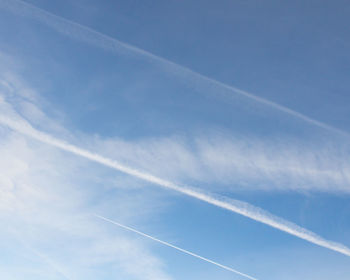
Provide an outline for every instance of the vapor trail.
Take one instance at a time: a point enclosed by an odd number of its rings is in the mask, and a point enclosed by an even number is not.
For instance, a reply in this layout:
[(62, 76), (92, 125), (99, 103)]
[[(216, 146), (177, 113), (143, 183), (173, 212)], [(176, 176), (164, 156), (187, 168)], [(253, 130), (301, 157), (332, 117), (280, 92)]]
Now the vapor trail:
[(119, 223), (99, 215), (95, 214), (95, 216), (106, 221), (133, 232), (158, 242), (162, 244), (175, 249), (184, 253), (192, 256), (210, 263), (229, 271), (240, 275), (250, 279), (253, 280), (257, 280), (257, 279), (253, 277), (238, 271), (229, 267), (216, 262), (186, 250), (178, 247), (169, 243), (156, 238), (139, 231), (132, 228)]
[(0, 0), (0, 8), (8, 10), (15, 14), (35, 19), (45, 24), (58, 32), (70, 37), (90, 44), (94, 46), (116, 54), (138, 57), (155, 65), (161, 69), (179, 78), (188, 85), (199, 91), (210, 91), (230, 97), (233, 93), (239, 96), (243, 96), (258, 103), (269, 107), (304, 121), (310, 124), (350, 138), (350, 133), (334, 127), (320, 121), (314, 119), (294, 110), (266, 99), (260, 97), (248, 92), (226, 84), (206, 76), (161, 57), (139, 48), (120, 41), (90, 28), (58, 16), (20, 0)]
[(149, 173), (132, 168), (122, 164), (115, 160), (111, 159), (78, 147), (56, 138), (50, 135), (35, 129), (27, 122), (22, 119), (18, 119), (10, 118), (0, 114), (0, 123), (12, 129), (25, 135), (47, 144), (96, 162), (132, 176), (139, 178), (143, 180), (157, 185), (186, 195), (230, 211), (237, 213), (254, 220), (265, 224), (310, 242), (337, 252), (350, 256), (350, 248), (338, 243), (327, 240), (316, 234), (291, 222), (287, 221), (272, 214), (262, 209), (245, 202), (224, 197), (191, 187), (184, 185), (180, 185), (160, 178)]
[(70, 276), (65, 273), (62, 268), (47, 256), (41, 252), (34, 248), (27, 242), (21, 237), (17, 230), (16, 230), (12, 228), (10, 230), (13, 236), (15, 236), (18, 241), (26, 248), (29, 250), (43, 261), (54, 271), (65, 279), (69, 280), (73, 280)]

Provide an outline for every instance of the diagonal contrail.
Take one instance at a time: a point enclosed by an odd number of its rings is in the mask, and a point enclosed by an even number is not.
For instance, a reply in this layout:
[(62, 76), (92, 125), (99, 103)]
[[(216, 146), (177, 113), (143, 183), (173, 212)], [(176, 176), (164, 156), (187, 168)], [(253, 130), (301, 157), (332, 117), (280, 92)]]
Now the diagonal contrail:
[(198, 255), (194, 253), (176, 246), (169, 243), (156, 238), (144, 233), (132, 228), (119, 223), (99, 215), (95, 214), (95, 216), (101, 219), (111, 223), (128, 230), (160, 243), (167, 246), (175, 249), (184, 253), (192, 256), (197, 258), (215, 265), (229, 271), (245, 277), (252, 280), (257, 280), (257, 278), (255, 278), (246, 274), (229, 267), (216, 262), (206, 258)]
[(278, 217), (262, 209), (245, 202), (228, 198), (184, 185), (180, 185), (163, 179), (143, 171), (129, 167), (117, 161), (100, 155), (78, 147), (33, 128), (30, 124), (22, 119), (14, 119), (0, 114), (0, 124), (4, 125), (20, 133), (47, 144), (77, 155), (127, 174), (157, 185), (186, 195), (241, 215), (270, 226), (310, 242), (337, 252), (350, 256), (350, 248), (338, 243), (327, 240), (316, 234), (291, 222)]
[(73, 278), (68, 275), (59, 265), (46, 255), (33, 247), (21, 237), (18, 231), (13, 228), (10, 229), (10, 230), (12, 234), (22, 245), (33, 253), (39, 258), (43, 261), (54, 271), (62, 277), (67, 280), (73, 280)]
[(310, 124), (350, 138), (350, 133), (314, 119), (308, 116), (289, 108), (269, 100), (262, 98), (251, 93), (226, 84), (206, 76), (161, 57), (139, 48), (123, 42), (85, 26), (56, 15), (20, 0), (0, 0), (0, 8), (8, 10), (15, 14), (35, 19), (45, 24), (60, 33), (65, 35), (111, 52), (116, 54), (139, 57), (155, 65), (161, 69), (179, 78), (184, 82), (199, 91), (212, 91), (216, 94), (221, 94), (227, 96), (234, 94), (245, 97), (260, 104), (264, 105), (304, 121)]

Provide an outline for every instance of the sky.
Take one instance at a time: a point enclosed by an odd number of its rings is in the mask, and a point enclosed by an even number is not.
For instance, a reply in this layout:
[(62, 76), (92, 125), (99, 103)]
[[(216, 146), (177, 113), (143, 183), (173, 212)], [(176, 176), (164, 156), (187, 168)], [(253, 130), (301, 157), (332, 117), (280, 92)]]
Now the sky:
[(200, 279), (319, 280), (333, 279), (348, 280), (350, 273), (350, 105), (349, 1), (194, 1), (78, 0), (74, 1), (22, 0), (0, 0), (0, 223), (0, 278), (11, 280), (101, 279), (150, 280)]

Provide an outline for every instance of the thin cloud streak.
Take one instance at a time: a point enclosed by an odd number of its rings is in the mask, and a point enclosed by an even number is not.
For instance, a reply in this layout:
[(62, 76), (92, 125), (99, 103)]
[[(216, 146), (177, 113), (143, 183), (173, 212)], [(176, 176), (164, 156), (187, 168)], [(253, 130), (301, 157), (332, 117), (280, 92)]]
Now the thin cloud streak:
[(256, 190), (285, 192), (289, 190), (296, 191), (313, 191), (335, 193), (350, 193), (350, 165), (348, 158), (350, 150), (339, 143), (335, 146), (331, 144), (310, 143), (289, 138), (278, 138), (274, 137), (262, 139), (250, 136), (245, 137), (219, 132), (215, 129), (202, 134), (195, 134), (194, 141), (190, 138), (181, 136), (149, 137), (130, 141), (120, 138), (112, 138), (104, 139), (97, 137), (88, 145), (93, 149), (136, 168), (159, 177), (166, 178), (171, 181), (183, 181), (192, 180), (197, 186), (203, 183), (210, 188), (210, 183), (217, 189), (230, 189), (234, 191)]
[(221, 93), (228, 97), (234, 93), (240, 96), (243, 96), (258, 103), (269, 107), (304, 121), (310, 124), (341, 135), (343, 136), (350, 137), (350, 133), (314, 119), (294, 110), (235, 87), (226, 84), (201, 74), (190, 69), (158, 56), (139, 48), (123, 42), (85, 26), (63, 18), (20, 0), (0, 0), (0, 7), (19, 15), (35, 19), (45, 24), (60, 33), (73, 38), (117, 54), (137, 57), (141, 57), (165, 71), (181, 79), (199, 91), (203, 91), (211, 88), (217, 94)]
[(62, 268), (50, 258), (41, 252), (34, 248), (27, 242), (23, 239), (15, 229), (11, 229), (12, 234), (16, 237), (16, 238), (23, 246), (29, 250), (44, 262), (54, 271), (59, 275), (65, 279), (70, 280), (74, 280), (65, 272), (64, 272)]
[(58, 264), (57, 264), (51, 259), (47, 256), (27, 244), (22, 243), (28, 248), (28, 249), (41, 259), (52, 269), (59, 275), (65, 279), (69, 280), (73, 280), (73, 278), (72, 278), (68, 275), (60, 268)]
[(39, 141), (96, 162), (127, 174), (157, 185), (186, 195), (241, 215), (270, 226), (325, 248), (350, 256), (350, 249), (342, 244), (327, 240), (316, 234), (293, 223), (278, 217), (262, 209), (242, 201), (227, 198), (187, 186), (176, 184), (153, 175), (124, 165), (115, 160), (110, 159), (65, 142), (52, 136), (37, 130), (28, 123), (22, 120), (12, 119), (0, 114), (0, 123), (20, 133), (35, 139)]
[(244, 273), (238, 271), (234, 269), (216, 262), (206, 258), (198, 255), (194, 253), (181, 248), (164, 241), (161, 240), (139, 231), (132, 228), (119, 223), (104, 217), (96, 214), (93, 215), (103, 220), (111, 223), (128, 230), (143, 236), (160, 243), (167, 246), (175, 249), (184, 253), (192, 256), (210, 263), (229, 271), (245, 277), (252, 280), (257, 280), (257, 278), (255, 278)]

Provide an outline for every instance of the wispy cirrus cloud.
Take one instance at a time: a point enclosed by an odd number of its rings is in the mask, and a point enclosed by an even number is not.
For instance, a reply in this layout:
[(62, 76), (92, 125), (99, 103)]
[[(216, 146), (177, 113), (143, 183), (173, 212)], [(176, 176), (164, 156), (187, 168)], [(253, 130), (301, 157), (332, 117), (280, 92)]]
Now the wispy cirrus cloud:
[(348, 193), (350, 189), (350, 166), (347, 159), (350, 152), (346, 144), (339, 142), (329, 142), (325, 141), (317, 143), (288, 138), (262, 138), (239, 136), (234, 136), (229, 133), (220, 133), (216, 131), (210, 131), (205, 134), (195, 134), (194, 138), (174, 136), (142, 139), (131, 141), (126, 141), (120, 138), (114, 138), (104, 139), (97, 137), (85, 145), (97, 150), (102, 154), (115, 158), (126, 164), (175, 181), (191, 181), (208, 185), (215, 183), (216, 188), (235, 191), (253, 190), (270, 191), (297, 191), (301, 192), (308, 191), (318, 191), (332, 193)]
[[(81, 142), (84, 147), (75, 146), (56, 137), (62, 131), (62, 137), (75, 138), (53, 119), (48, 118), (36, 103), (35, 91), (25, 89), (25, 83), (16, 82), (16, 75), (3, 75), (3, 84), (7, 85), (2, 89), (1, 114), (2, 123), (23, 134), (40, 141), (100, 163), (149, 182), (163, 186), (220, 207), (240, 214), (321, 246), (349, 255), (349, 250), (346, 246), (322, 238), (314, 233), (247, 203), (230, 199), (201, 190), (188, 187), (184, 184), (176, 184), (161, 177), (182, 181), (193, 180), (208, 182), (220, 180), (226, 184), (233, 182), (248, 187), (254, 181), (266, 180), (257, 189), (293, 189), (293, 183), (285, 184), (290, 179), (301, 182), (306, 179), (315, 183), (322, 180), (323, 175), (331, 182), (337, 182), (341, 191), (341, 183), (346, 180), (347, 165), (343, 162), (329, 149), (326, 154), (319, 153), (317, 149), (310, 151), (299, 144), (292, 148), (283, 141), (277, 143), (278, 151), (276, 153), (276, 143), (250, 138), (233, 139), (230, 135), (208, 137), (198, 136), (189, 142), (180, 138), (156, 138), (130, 142), (119, 139), (107, 139), (85, 137)], [(83, 258), (83, 254), (94, 254), (95, 265), (101, 265), (106, 262), (112, 262), (124, 268), (125, 272), (144, 279), (145, 275), (150, 279), (170, 279), (162, 269), (161, 262), (141, 247), (126, 238), (116, 237), (100, 229), (85, 216), (90, 207), (85, 203), (94, 196), (76, 189), (70, 180), (61, 182), (58, 178), (76, 176), (80, 161), (75, 158), (64, 155), (54, 149), (42, 145), (3, 127), (3, 132), (8, 142), (4, 142), (4, 154), (8, 154), (2, 163), (5, 176), (0, 177), (5, 184), (2, 206), (7, 208), (6, 213), (15, 213), (21, 219), (25, 219), (20, 228), (49, 236), (53, 235), (53, 229), (59, 230), (60, 236), (53, 237), (71, 242), (75, 235), (93, 245), (85, 250), (80, 247), (73, 252), (68, 251), (61, 254), (76, 256), (82, 262), (72, 264), (77, 265), (80, 270), (73, 269), (61, 255), (47, 255), (67, 272), (68, 277), (76, 278), (88, 274), (86, 267), (91, 264), (91, 259)], [(329, 162), (321, 166), (317, 158), (327, 156), (334, 157), (336, 165)], [(46, 123), (51, 135), (35, 129), (36, 123)], [(21, 188), (12, 186), (18, 185), (16, 174), (22, 175), (29, 172), (30, 176), (22, 180)], [(26, 238), (37, 247), (46, 247), (31, 235)], [(46, 156), (33, 162), (27, 160), (20, 160), (23, 155), (29, 155), (29, 159), (36, 158), (38, 154)], [(136, 271), (131, 264), (136, 259), (140, 262)], [(42, 170), (35, 172), (27, 167), (39, 166)], [(37, 176), (44, 170), (48, 177)], [(90, 147), (99, 153), (90, 152), (85, 146)], [(53, 207), (58, 200), (65, 203)], [(47, 182), (56, 182), (47, 189)], [(49, 207), (53, 212), (41, 211)], [(17, 161), (11, 165), (9, 158)], [(146, 259), (152, 260), (150, 266), (145, 260)], [(339, 172), (339, 165), (343, 166), (343, 171)], [(70, 193), (70, 198), (66, 200), (66, 193)], [(32, 183), (33, 178), (40, 181)], [(109, 158), (102, 155), (109, 153)], [(32, 227), (39, 225), (39, 230)], [(315, 191), (321, 189), (314, 186)], [(67, 157), (70, 164), (66, 165)], [(135, 203), (130, 201), (125, 204)]]
[[(88, 215), (89, 211), (93, 211), (97, 209), (113, 208), (112, 204), (118, 204), (118, 216), (131, 216), (130, 212), (122, 213), (131, 208), (137, 209), (141, 204), (147, 213), (147, 204), (142, 201), (152, 200), (150, 196), (134, 196), (133, 194), (120, 196), (101, 204), (101, 202), (91, 203), (95, 196), (94, 187), (85, 185), (86, 175), (84, 180), (79, 179), (79, 174), (90, 167), (85, 165), (81, 167), (79, 162), (56, 151), (33, 142), (17, 134), (2, 129), (0, 145), (1, 158), (0, 163), (0, 194), (0, 216), (3, 226), (1, 234), (2, 240), (7, 240), (9, 235), (14, 237), (12, 229), (16, 229), (17, 234), (23, 242), (11, 238), (7, 244), (13, 244), (14, 252), (29, 251), (28, 258), (38, 265), (38, 271), (45, 271), (49, 274), (26, 271), (24, 268), (23, 273), (34, 276), (38, 279), (52, 279), (48, 276), (55, 272), (59, 275), (65, 275), (66, 279), (92, 279), (99, 276), (102, 267), (112, 275), (132, 275), (137, 279), (171, 279), (163, 270), (162, 262), (154, 256), (149, 251), (143, 244), (123, 235), (112, 233), (102, 228)], [(21, 264), (17, 263), (15, 270), (20, 270)], [(7, 273), (14, 273), (9, 265)], [(117, 265), (122, 270), (117, 270), (112, 267)], [(59, 244), (72, 244), (63, 247)], [(135, 264), (137, 269), (129, 264)]]
[[(88, 177), (86, 171), (95, 168), (68, 154), (41, 144), (2, 126), (0, 132), (0, 219), (3, 226), (0, 235), (4, 242), (1, 246), (4, 255), (8, 250), (8, 254), (16, 256), (15, 260), (5, 267), (0, 267), (0, 276), (9, 279), (82, 279), (94, 279), (107, 276), (119, 278), (132, 277), (136, 279), (157, 279), (170, 280), (171, 278), (165, 271), (164, 263), (151, 253), (143, 243), (122, 234), (118, 234), (100, 226), (90, 215), (90, 211), (113, 209), (118, 210), (118, 216), (134, 219), (146, 219), (158, 204), (151, 194), (139, 190), (137, 195), (124, 189), (123, 194), (108, 200), (100, 200), (96, 194), (100, 192), (100, 185), (112, 183), (103, 181), (96, 182), (94, 175)], [(47, 116), (38, 104), (41, 97), (13, 72), (9, 68), (0, 70), (1, 83), (0, 94), (0, 114), (16, 119), (26, 119), (45, 127), (52, 132), (70, 135), (60, 123)], [(128, 210), (143, 207), (144, 211), (140, 214)], [(115, 181), (113, 187), (119, 186)]]
[[(126, 165), (120, 162), (66, 142), (49, 134), (37, 130), (33, 127), (25, 119), (18, 117), (13, 117), (2, 114), (0, 117), (0, 123), (22, 134), (49, 145), (101, 164), (121, 172), (154, 184), (164, 188), (172, 190), (193, 198), (206, 202), (210, 204), (239, 214), (277, 229), (315, 244), (346, 255), (350, 257), (350, 249), (342, 244), (325, 239), (318, 235), (293, 223), (276, 216), (260, 208), (242, 201), (231, 199), (202, 190), (198, 189), (182, 184), (177, 184), (171, 181), (163, 179), (152, 174)], [(1, 105), (7, 109), (5, 111), (12, 111), (10, 105), (4, 101)]]
[(165, 72), (169, 73), (180, 81), (186, 84), (200, 92), (208, 92), (217, 96), (225, 96), (225, 98), (242, 97), (261, 105), (283, 113), (312, 125), (343, 136), (349, 139), (350, 134), (347, 132), (312, 118), (306, 115), (287, 107), (227, 84), (201, 74), (183, 66), (139, 48), (118, 40), (87, 27), (56, 15), (20, 0), (0, 0), (0, 7), (10, 11), (15, 14), (35, 19), (60, 33), (83, 42), (116, 54), (126, 56), (140, 58), (155, 65)]
[[(89, 146), (102, 152), (114, 156), (125, 163), (148, 171), (159, 176), (181, 181), (188, 179), (204, 183), (219, 182), (232, 189), (287, 190), (296, 190), (300, 191), (311, 190), (330, 192), (348, 192), (350, 180), (349, 165), (347, 159), (350, 152), (348, 148), (340, 143), (305, 143), (296, 139), (256, 138), (249, 136), (233, 136), (229, 133), (218, 135), (217, 131), (210, 131), (206, 134), (194, 134), (192, 139), (184, 139), (176, 136), (170, 137), (143, 139), (132, 141), (121, 139), (103, 139), (87, 140)], [(54, 15), (23, 1), (17, 0), (1, 0), (0, 6), (15, 13), (36, 19), (50, 26), (59, 32), (71, 37), (110, 51), (120, 54), (135, 55), (147, 58), (164, 66), (165, 69), (173, 69), (175, 73), (184, 73), (180, 78), (188, 79), (196, 77), (197, 73), (140, 49), (124, 43), (88, 28)], [(8, 92), (17, 92), (11, 96), (14, 100), (18, 94), (22, 97), (11, 104), (20, 110), (22, 115), (39, 128), (44, 127), (54, 132), (70, 133), (59, 127), (57, 121), (52, 121), (31, 102), (35, 99), (36, 103), (40, 97), (27, 87), (24, 82), (8, 71), (3, 73), (2, 86), (8, 89)], [(221, 86), (200, 84), (207, 78), (201, 76), (199, 89), (214, 88)], [(8, 56), (1, 54), (7, 65), (12, 61)], [(253, 100), (269, 105), (257, 97)], [(291, 110), (286, 108), (285, 112), (289, 114)]]

